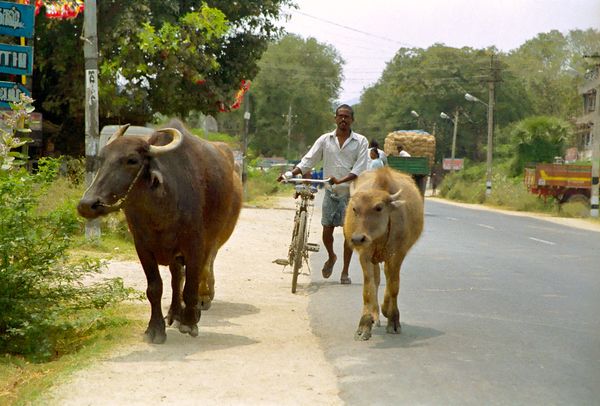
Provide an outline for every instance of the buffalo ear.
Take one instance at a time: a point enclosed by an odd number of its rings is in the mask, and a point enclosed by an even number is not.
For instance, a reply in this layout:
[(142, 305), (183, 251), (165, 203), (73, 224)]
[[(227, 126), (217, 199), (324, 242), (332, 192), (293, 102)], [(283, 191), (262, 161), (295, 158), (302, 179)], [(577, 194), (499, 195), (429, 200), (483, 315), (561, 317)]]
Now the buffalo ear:
[(400, 208), (402, 206), (406, 203), (406, 200), (401, 199), (400, 197), (402, 193), (402, 188), (395, 193), (396, 194), (390, 195), (390, 202), (392, 206), (396, 208)]
[(394, 208), (399, 208), (405, 204), (407, 202), (404, 200), (394, 200), (396, 201), (392, 201), (391, 203)]
[(150, 171), (151, 179), (151, 188), (155, 189), (163, 186), (163, 176), (160, 171), (154, 169)]

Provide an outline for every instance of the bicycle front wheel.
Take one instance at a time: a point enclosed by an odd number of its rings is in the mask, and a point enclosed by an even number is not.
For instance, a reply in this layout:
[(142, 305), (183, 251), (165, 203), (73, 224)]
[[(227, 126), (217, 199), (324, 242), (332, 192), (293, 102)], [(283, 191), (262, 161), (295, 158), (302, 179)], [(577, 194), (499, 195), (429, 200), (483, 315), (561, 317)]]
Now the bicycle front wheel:
[(306, 240), (306, 225), (307, 215), (306, 211), (301, 211), (298, 221), (298, 228), (295, 240), (294, 249), (293, 273), (292, 282), (292, 293), (296, 292), (298, 276), (302, 266)]

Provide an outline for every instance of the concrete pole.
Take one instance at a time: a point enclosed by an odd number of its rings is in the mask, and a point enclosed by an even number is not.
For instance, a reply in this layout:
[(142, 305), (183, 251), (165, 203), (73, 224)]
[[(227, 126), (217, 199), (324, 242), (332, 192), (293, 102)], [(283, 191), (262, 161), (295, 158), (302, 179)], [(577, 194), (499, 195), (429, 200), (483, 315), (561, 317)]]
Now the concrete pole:
[(287, 117), (287, 145), (287, 149), (286, 158), (290, 160), (290, 145), (291, 141), (292, 115), (292, 106), (290, 102)]
[[(85, 183), (87, 188), (91, 184), (98, 167), (99, 126), (98, 117), (98, 52), (97, 39), (96, 0), (85, 0), (84, 5), (84, 37), (85, 79), (86, 92), (85, 93), (85, 143), (86, 165)], [(86, 221), (85, 230), (86, 239), (90, 239), (99, 238), (101, 234), (100, 227), (100, 219)]]
[(458, 125), (459, 111), (458, 108), (455, 112), (453, 123), (454, 123), (453, 133), (452, 144), (451, 153), (452, 171), (456, 171), (455, 164), (455, 155), (456, 145), (457, 133)]
[(243, 158), (242, 173), (243, 195), (245, 200), (247, 197), (247, 153), (248, 141), (249, 125), (249, 121), (251, 116), (249, 102), (249, 94), (250, 93), (246, 92), (243, 99), (244, 107), (244, 127), (242, 145), (242, 156)]
[(592, 174), (591, 201), (590, 199), (591, 207), (590, 213), (591, 217), (599, 217), (599, 183), (600, 161), (600, 79), (597, 79), (598, 82), (596, 88), (596, 104), (595, 117), (593, 125), (592, 144)]
[[(495, 78), (491, 77), (488, 83), (489, 100), (488, 101), (488, 115), (487, 122), (488, 120), (487, 143), (487, 159), (486, 182), (486, 197), (489, 197), (491, 195), (492, 187), (492, 162), (493, 140), (493, 128), (494, 98), (495, 100), (494, 93)], [(493, 63), (493, 55), (491, 64), (492, 74), (494, 77), (493, 70), (494, 68)]]

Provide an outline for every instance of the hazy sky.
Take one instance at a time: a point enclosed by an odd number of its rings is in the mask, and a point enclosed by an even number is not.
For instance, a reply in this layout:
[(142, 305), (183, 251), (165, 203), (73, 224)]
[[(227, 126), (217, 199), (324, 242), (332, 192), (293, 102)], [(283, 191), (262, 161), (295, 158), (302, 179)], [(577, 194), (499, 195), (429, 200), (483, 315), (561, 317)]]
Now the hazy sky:
[(539, 33), (556, 29), (564, 33), (572, 29), (600, 28), (600, 0), (417, 0), (413, 1), (397, 0), (297, 0), (299, 10), (289, 10), (290, 18), (284, 25), (287, 31), (305, 37), (313, 37), (320, 41), (335, 46), (345, 60), (343, 89), (340, 98), (342, 102), (357, 101), (363, 88), (373, 83), (378, 79), (386, 64), (400, 47), (415, 47), (426, 48), (436, 43), (443, 43), (449, 46), (481, 48), (494, 45), (502, 51), (508, 51), (516, 48)]

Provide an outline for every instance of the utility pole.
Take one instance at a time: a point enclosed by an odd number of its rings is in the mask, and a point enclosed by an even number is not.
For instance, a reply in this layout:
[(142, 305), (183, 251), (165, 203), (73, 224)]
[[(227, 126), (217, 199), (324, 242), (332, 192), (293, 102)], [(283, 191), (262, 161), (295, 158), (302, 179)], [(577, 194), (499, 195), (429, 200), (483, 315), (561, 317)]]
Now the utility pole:
[(287, 144), (286, 157), (289, 161), (290, 157), (290, 152), (291, 136), (292, 122), (292, 118), (296, 116), (292, 116), (292, 104), (290, 103), (289, 105), (288, 114), (282, 116), (286, 117), (287, 127)]
[(486, 182), (486, 197), (491, 196), (492, 186), (492, 163), (493, 141), (493, 119), (494, 111), (495, 89), (495, 82), (499, 81), (498, 76), (498, 69), (496, 66), (493, 53), (490, 60), (490, 76), (488, 80), (488, 92), (489, 96), (488, 105), (488, 115), (487, 122), (488, 120), (487, 145), (487, 159)]
[[(85, 139), (86, 169), (85, 180), (86, 188), (90, 186), (98, 167), (99, 128), (98, 115), (98, 58), (96, 6), (96, 0), (85, 0), (84, 5), (84, 32), (82, 40), (84, 41), (85, 75)], [(86, 220), (85, 233), (87, 239), (100, 238), (100, 219)]]
[(249, 94), (247, 91), (244, 95), (243, 104), (244, 102), (244, 127), (242, 145), (242, 155), (243, 159), (242, 168), (242, 178), (243, 190), (244, 200), (247, 196), (247, 153), (248, 141), (249, 125), (249, 121), (251, 116), (249, 102)]
[(600, 65), (596, 67), (597, 71), (595, 80), (592, 85), (595, 85), (595, 94), (596, 98), (595, 103), (595, 118), (593, 123), (592, 146), (592, 168), (591, 197), (590, 201), (591, 205), (590, 215), (595, 218), (599, 218), (599, 185), (600, 163)]
[(453, 133), (452, 144), (451, 153), (452, 171), (456, 171), (455, 158), (456, 143), (457, 135), (458, 124), (459, 114), (459, 110), (458, 107), (455, 111), (453, 123), (454, 124)]

